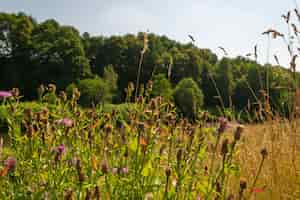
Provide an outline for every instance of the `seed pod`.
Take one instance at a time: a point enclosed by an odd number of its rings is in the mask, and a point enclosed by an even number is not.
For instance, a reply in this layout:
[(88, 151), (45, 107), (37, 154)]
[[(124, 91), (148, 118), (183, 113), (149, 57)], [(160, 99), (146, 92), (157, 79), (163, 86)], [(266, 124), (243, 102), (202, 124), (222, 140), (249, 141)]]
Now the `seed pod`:
[(221, 149), (221, 153), (222, 155), (226, 155), (228, 152), (228, 147), (229, 141), (227, 138), (223, 141)]
[(261, 150), (261, 154), (263, 158), (267, 157), (268, 153), (266, 148), (264, 148)]
[(237, 141), (240, 140), (241, 136), (242, 131), (243, 133), (244, 127), (245, 126), (239, 125), (236, 130), (234, 135), (234, 139)]
[(80, 172), (78, 175), (79, 180), (78, 178), (79, 182), (80, 183), (82, 184), (85, 180), (85, 177), (84, 173)]
[(104, 128), (105, 133), (109, 134), (110, 133), (113, 131), (113, 126), (111, 124), (107, 124)]
[(109, 171), (109, 169), (107, 161), (103, 161), (101, 165), (101, 170), (103, 174), (107, 174)]
[(96, 200), (100, 200), (100, 191), (98, 186), (96, 186), (94, 190), (93, 198)]
[(166, 176), (169, 177), (170, 177), (171, 173), (171, 169), (168, 165), (168, 167), (166, 167), (165, 172)]
[(183, 152), (182, 149), (179, 149), (177, 153), (176, 159), (177, 157), (177, 162), (180, 162), (181, 161)]
[(242, 179), (241, 181), (240, 179), (240, 191), (244, 191), (247, 187), (247, 181)]

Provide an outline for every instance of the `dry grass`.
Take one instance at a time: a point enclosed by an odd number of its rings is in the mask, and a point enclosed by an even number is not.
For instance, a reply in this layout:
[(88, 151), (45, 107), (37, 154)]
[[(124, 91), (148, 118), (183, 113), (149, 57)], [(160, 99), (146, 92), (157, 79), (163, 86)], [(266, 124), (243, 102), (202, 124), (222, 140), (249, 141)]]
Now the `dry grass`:
[(237, 156), (241, 163), (241, 176), (249, 180), (253, 179), (254, 177), (261, 159), (259, 152), (262, 148), (266, 147), (268, 150), (268, 157), (264, 164), (261, 174), (257, 183), (257, 188), (263, 189), (263, 192), (258, 192), (253, 195), (257, 199), (300, 199), (300, 142), (299, 144), (300, 136), (300, 120), (292, 121), (293, 122), (276, 120), (274, 121), (258, 125), (250, 125), (246, 127), (243, 140), (239, 147), (240, 151)]

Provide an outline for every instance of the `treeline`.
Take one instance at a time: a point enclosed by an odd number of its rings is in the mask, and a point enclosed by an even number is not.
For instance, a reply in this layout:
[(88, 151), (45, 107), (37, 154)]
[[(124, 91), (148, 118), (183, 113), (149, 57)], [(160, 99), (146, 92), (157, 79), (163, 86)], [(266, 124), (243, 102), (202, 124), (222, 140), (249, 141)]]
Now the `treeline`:
[[(124, 102), (126, 98), (126, 92), (130, 83), (136, 84), (139, 66), (141, 62), (140, 91), (151, 80), (153, 84), (151, 96), (161, 95), (166, 98), (173, 101), (185, 115), (192, 116), (203, 106), (207, 108), (218, 106), (242, 109), (257, 105), (258, 101), (269, 98), (273, 108), (282, 111), (287, 109), (291, 101), (290, 90), (295, 87), (296, 82), (291, 73), (287, 70), (279, 66), (263, 65), (244, 57), (218, 59), (216, 55), (208, 49), (200, 49), (191, 43), (183, 44), (170, 39), (165, 36), (159, 36), (151, 33), (146, 35), (142, 33), (108, 37), (100, 36), (92, 36), (87, 33), (81, 35), (77, 29), (71, 26), (60, 25), (57, 21), (52, 19), (39, 23), (33, 18), (23, 13), (16, 14), (0, 13), (0, 89), (10, 89), (16, 87), (20, 88), (26, 99), (33, 99), (37, 97), (37, 88), (42, 84), (46, 85), (50, 83), (56, 84), (58, 90), (65, 90), (69, 91), (76, 87), (80, 89), (82, 94), (82, 105), (105, 102), (118, 103)], [(300, 79), (298, 73), (296, 79)]]

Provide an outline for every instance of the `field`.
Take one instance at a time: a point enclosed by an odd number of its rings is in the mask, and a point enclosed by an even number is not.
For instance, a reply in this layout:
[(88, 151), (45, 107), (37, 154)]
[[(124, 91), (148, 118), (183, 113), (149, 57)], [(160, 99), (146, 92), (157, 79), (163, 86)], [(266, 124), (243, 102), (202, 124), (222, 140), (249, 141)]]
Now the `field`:
[(16, 96), (2, 101), (1, 110), (2, 114), (6, 116), (8, 128), (8, 136), (1, 140), (0, 157), (1, 162), (0, 171), (0, 199), (7, 199), (296, 199), (300, 199), (299, 182), (299, 170), (300, 166), (298, 136), (297, 127), (299, 127), (297, 120), (290, 122), (278, 119), (255, 125), (243, 125), (221, 118), (215, 122), (208, 122), (205, 118), (193, 123), (178, 117), (172, 104), (165, 102), (159, 97), (151, 100), (140, 98), (138, 102), (122, 109), (117, 107), (105, 112), (102, 107), (91, 109), (83, 109), (76, 104), (80, 94), (75, 90), (71, 99), (67, 100), (66, 96), (62, 95), (58, 97), (52, 94), (50, 104), (48, 95), (41, 102), (21, 104)]

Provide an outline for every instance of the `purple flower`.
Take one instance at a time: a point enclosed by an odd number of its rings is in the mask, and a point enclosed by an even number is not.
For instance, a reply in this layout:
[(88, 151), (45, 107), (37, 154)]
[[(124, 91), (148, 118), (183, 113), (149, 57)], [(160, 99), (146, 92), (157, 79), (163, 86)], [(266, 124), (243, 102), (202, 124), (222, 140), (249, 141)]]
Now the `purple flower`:
[(218, 135), (219, 134), (220, 134), (224, 132), (225, 132), (225, 130), (231, 127), (227, 119), (223, 117), (220, 117), (218, 121), (219, 121)]
[(0, 91), (0, 98), (4, 98), (3, 99), (5, 98), (12, 97), (12, 93), (8, 91)]
[(124, 174), (128, 174), (129, 170), (128, 171), (128, 167), (123, 167), (122, 170), (123, 175)]
[(54, 159), (56, 163), (61, 160), (61, 159), (63, 155), (66, 151), (66, 149), (64, 145), (62, 144), (55, 148), (56, 152), (55, 159)]
[(8, 172), (11, 172), (15, 170), (17, 164), (17, 160), (13, 157), (8, 157), (4, 162), (5, 167), (8, 169)]
[(64, 145), (62, 144), (58, 146), (57, 149), (57, 153), (62, 154), (66, 152), (66, 149)]
[(72, 127), (73, 125), (73, 120), (69, 118), (62, 118), (64, 119), (57, 120), (56, 123), (60, 125), (62, 125), (66, 127)]

